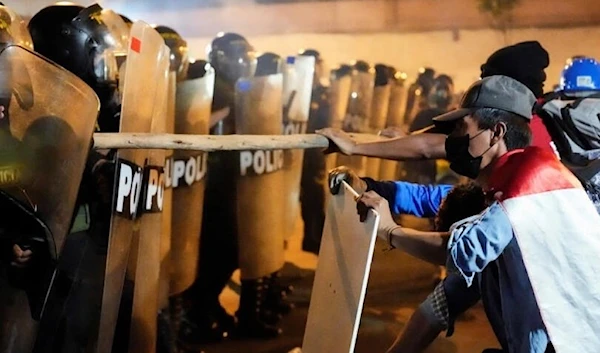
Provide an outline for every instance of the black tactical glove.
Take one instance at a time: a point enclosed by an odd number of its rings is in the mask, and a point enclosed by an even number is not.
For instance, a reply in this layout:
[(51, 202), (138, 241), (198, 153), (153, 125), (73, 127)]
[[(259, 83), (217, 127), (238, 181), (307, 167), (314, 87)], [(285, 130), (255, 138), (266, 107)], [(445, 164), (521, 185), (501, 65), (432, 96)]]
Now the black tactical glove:
[(366, 182), (361, 179), (353, 170), (345, 166), (340, 166), (330, 170), (328, 178), (328, 183), (331, 194), (336, 195), (338, 194), (343, 180), (347, 183), (360, 194), (366, 190), (367, 186)]
[[(51, 231), (39, 216), (35, 210), (4, 192), (0, 191), (0, 210), (5, 220), (0, 226), (1, 263), (4, 267), (8, 282), (13, 287), (23, 289), (27, 295), (32, 317), (38, 320), (42, 313), (45, 304), (47, 291), (51, 284), (57, 261), (57, 251)], [(31, 256), (22, 256), (29, 251)]]

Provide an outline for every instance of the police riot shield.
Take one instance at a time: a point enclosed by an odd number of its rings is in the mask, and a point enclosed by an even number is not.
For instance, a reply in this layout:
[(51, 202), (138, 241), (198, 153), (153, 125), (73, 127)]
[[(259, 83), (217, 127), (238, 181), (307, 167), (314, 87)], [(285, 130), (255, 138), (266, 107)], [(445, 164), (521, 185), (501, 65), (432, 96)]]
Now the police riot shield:
[[(389, 104), (391, 89), (391, 85), (388, 80), (388, 84), (375, 86), (373, 94), (371, 109), (371, 114), (369, 122), (369, 132), (376, 134), (380, 131), (385, 128)], [(379, 177), (380, 167), (382, 160), (378, 158), (367, 158), (367, 171), (366, 176), (376, 179)]]
[(8, 7), (0, 4), (0, 41), (1, 43), (18, 45), (33, 51), (33, 41), (29, 32), (27, 24), (20, 16)]
[[(340, 69), (331, 72), (329, 94), (329, 99), (330, 107), (329, 114), (330, 126), (334, 128), (342, 128), (348, 105), (348, 98), (350, 95), (351, 85), (352, 81), (351, 70), (344, 70)], [(338, 154), (330, 154), (326, 156), (326, 172), (336, 167), (337, 163)], [(327, 189), (324, 195), (329, 195), (329, 191)]]
[[(123, 286), (129, 258), (132, 239), (139, 233), (140, 221), (138, 209), (142, 190), (143, 168), (147, 155), (145, 150), (119, 150), (115, 179), (115, 193), (113, 197), (113, 216), (111, 220), (111, 226), (103, 292), (99, 332), (97, 344), (97, 353), (103, 353), (111, 350)], [(150, 132), (153, 113), (157, 106), (157, 82), (162, 76), (160, 59), (164, 44), (162, 37), (149, 25), (141, 21), (136, 21), (132, 26), (124, 73), (120, 132)]]
[[(129, 343), (129, 352), (156, 352), (157, 324), (156, 315), (158, 311), (159, 276), (160, 270), (160, 240), (162, 228), (163, 216), (164, 172), (165, 150), (147, 150), (144, 164), (143, 189), (141, 196), (139, 209), (142, 215), (139, 233), (133, 248), (130, 260), (133, 270), (132, 275), (135, 284), (133, 296), (132, 315)], [(151, 133), (166, 133), (166, 114), (170, 49), (164, 44), (158, 60), (159, 66), (157, 70), (155, 97), (150, 130)]]
[(404, 116), (405, 114), (407, 101), (406, 74), (401, 72), (402, 73), (396, 73), (392, 82), (388, 112), (387, 116), (386, 127), (405, 127)]
[[(171, 240), (171, 263), (170, 294), (180, 294), (192, 285), (196, 278), (200, 243), (200, 235), (204, 201), (205, 179), (208, 153), (197, 151), (187, 151), (179, 150), (174, 152), (172, 167), (173, 204), (177, 211), (172, 213), (172, 231), (174, 235)], [(207, 63), (207, 71), (203, 77), (178, 83), (177, 87), (175, 125), (175, 133), (185, 134), (208, 135), (211, 109), (214, 92), (215, 72)]]
[[(99, 108), (98, 98), (86, 84), (74, 75), (42, 57), (20, 46), (6, 46), (0, 53), (0, 98), (4, 116), (0, 121), (0, 208), (4, 218), (0, 239), (3, 254), (0, 269), (0, 352), (30, 352), (34, 344), (37, 322), (44, 311), (48, 293), (53, 281), (58, 259), (69, 230), (80, 183)], [(10, 263), (14, 261), (13, 248), (17, 245), (25, 250), (30, 249), (34, 254), (26, 268), (19, 268)]]
[[(259, 150), (257, 151), (239, 151), (239, 177), (237, 183), (237, 210), (239, 253), (239, 262), (242, 279), (255, 279), (267, 276), (281, 269), (284, 263), (283, 250), (284, 215), (282, 193), (286, 187), (282, 170), (284, 162), (283, 150)], [(235, 88), (235, 112), (237, 133), (242, 134), (280, 135), (282, 131), (282, 84), (283, 78), (281, 74), (239, 79)]]
[[(305, 134), (310, 110), (312, 88), (315, 66), (315, 58), (310, 56), (299, 56), (297, 57), (289, 57), (284, 69), (283, 86), (283, 135)], [(293, 230), (300, 211), (300, 181), (302, 173), (304, 150), (284, 150), (284, 168), (285, 188), (281, 191), (284, 193), (285, 231), (284, 238), (288, 239), (293, 234)]]
[[(407, 127), (404, 123), (404, 118), (406, 106), (407, 90), (405, 85), (406, 83), (406, 74), (402, 73), (397, 73), (392, 82), (387, 118), (386, 127), (397, 127), (407, 129)], [(382, 160), (380, 167), (379, 180), (396, 180), (401, 179), (399, 176), (399, 168), (402, 163), (400, 162), (389, 160)]]
[(421, 103), (423, 92), (421, 86), (416, 82), (409, 86), (407, 94), (406, 104), (404, 118), (404, 124), (409, 127), (413, 120), (420, 109), (420, 101)]
[(344, 74), (339, 73), (338, 69), (336, 73), (332, 72), (330, 83), (329, 95), (330, 105), (330, 121), (331, 127), (338, 128), (342, 128), (344, 119), (346, 115), (352, 83), (351, 71), (348, 71)]
[[(360, 72), (355, 70), (353, 73), (350, 94), (348, 98), (348, 105), (343, 125), (344, 130), (350, 132), (360, 132), (364, 133), (368, 132), (368, 124), (371, 113), (372, 100), (374, 87), (375, 73), (372, 68), (367, 72)], [(353, 169), (360, 175), (366, 175), (367, 170), (366, 157), (358, 156), (347, 156), (339, 154), (337, 158), (337, 164), (347, 166)]]
[[(160, 242), (160, 265), (159, 292), (159, 308), (163, 309), (169, 307), (169, 299), (171, 267), (171, 258), (170, 254), (171, 250), (172, 218), (173, 193), (172, 184), (173, 160), (173, 151), (168, 149), (165, 153), (165, 188), (163, 196), (163, 221)], [(170, 71), (169, 76), (167, 94), (166, 121), (166, 133), (174, 133), (175, 129), (176, 94), (177, 78), (175, 71)]]

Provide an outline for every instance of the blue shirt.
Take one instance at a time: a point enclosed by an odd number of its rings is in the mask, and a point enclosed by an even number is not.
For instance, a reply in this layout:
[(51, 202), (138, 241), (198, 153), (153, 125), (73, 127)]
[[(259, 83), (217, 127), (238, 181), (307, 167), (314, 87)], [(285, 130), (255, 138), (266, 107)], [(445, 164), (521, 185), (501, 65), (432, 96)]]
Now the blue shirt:
[(448, 245), (450, 258), (447, 266), (455, 266), (470, 286), (474, 279), (478, 279), (482, 299), (488, 318), (503, 349), (509, 352), (519, 353), (523, 352), (544, 353), (549, 343), (549, 338), (540, 314), (534, 295), (510, 221), (500, 204), (496, 202), (480, 214), (456, 223), (451, 230), (451, 237)]
[(397, 214), (407, 214), (419, 217), (434, 217), (438, 211), (442, 201), (453, 187), (452, 185), (423, 185), (406, 182), (396, 181), (375, 181), (369, 178), (362, 178), (367, 184), (367, 190), (376, 192), (388, 201), (392, 213)]

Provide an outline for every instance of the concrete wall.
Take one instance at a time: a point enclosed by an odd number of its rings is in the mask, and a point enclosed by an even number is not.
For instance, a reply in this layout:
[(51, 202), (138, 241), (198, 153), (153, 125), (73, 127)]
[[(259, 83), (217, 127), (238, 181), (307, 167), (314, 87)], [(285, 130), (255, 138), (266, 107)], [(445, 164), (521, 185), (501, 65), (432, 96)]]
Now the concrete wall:
[[(406, 71), (413, 79), (419, 67), (426, 65), (453, 76), (458, 87), (463, 89), (478, 78), (480, 66), (493, 51), (505, 45), (527, 40), (539, 40), (550, 53), (551, 65), (547, 71), (548, 76), (547, 89), (557, 82), (566, 59), (574, 55), (589, 55), (600, 58), (600, 46), (597, 41), (600, 36), (600, 26), (593, 27), (560, 29), (520, 29), (509, 31), (507, 41), (500, 32), (492, 30), (464, 30), (458, 32), (458, 39), (452, 31), (442, 31), (419, 33), (319, 34), (260, 35), (247, 37), (258, 51), (272, 51), (281, 55), (286, 55), (296, 52), (301, 48), (311, 47), (321, 51), (329, 68), (354, 59), (363, 59), (372, 62), (382, 62)], [(204, 59), (206, 46), (210, 43), (211, 38), (188, 38), (192, 56)]]

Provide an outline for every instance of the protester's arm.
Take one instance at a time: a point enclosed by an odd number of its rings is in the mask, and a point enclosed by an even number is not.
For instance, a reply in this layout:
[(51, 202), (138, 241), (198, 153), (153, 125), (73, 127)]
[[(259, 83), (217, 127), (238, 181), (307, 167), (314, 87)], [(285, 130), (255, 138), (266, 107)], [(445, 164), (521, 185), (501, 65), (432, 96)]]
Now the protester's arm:
[(375, 210), (379, 215), (379, 223), (377, 232), (377, 236), (387, 242), (392, 246), (403, 250), (411, 255), (434, 264), (441, 265), (446, 262), (446, 245), (450, 234), (446, 232), (425, 232), (407, 228), (403, 228), (396, 224), (391, 215), (389, 204), (385, 199), (373, 191), (369, 191), (362, 194), (357, 203), (357, 209), (361, 222), (366, 220), (370, 209)]
[(452, 260), (450, 264), (454, 265), (464, 277), (470, 287), (476, 273), (482, 272), (485, 267), (491, 262), (497, 259), (498, 257), (513, 238), (513, 230), (510, 221), (499, 203), (496, 202), (478, 216), (472, 217), (463, 222), (456, 223), (451, 230), (451, 237), (449, 249), (449, 253)]
[(450, 234), (447, 232), (437, 232), (421, 231), (409, 228), (397, 227), (390, 233), (389, 241), (393, 247), (400, 249), (411, 255), (420, 259), (436, 265), (445, 265), (447, 256), (447, 245)]
[(437, 212), (443, 199), (451, 189), (452, 185), (439, 185), (439, 186), (415, 184), (406, 182), (386, 181), (376, 181), (370, 178), (361, 178), (352, 170), (344, 166), (340, 166), (330, 171), (328, 178), (329, 187), (332, 194), (337, 194), (342, 181), (345, 181), (360, 194), (366, 191), (374, 191), (388, 201), (392, 213), (397, 214), (410, 214), (419, 217), (433, 217)]
[(452, 185), (423, 185), (405, 182), (394, 182), (396, 189), (395, 200), (394, 204), (400, 207), (398, 211), (402, 213), (414, 215), (418, 217), (435, 217), (443, 200), (453, 187)]
[(397, 214), (407, 214), (419, 217), (434, 217), (439, 209), (441, 203), (444, 198), (453, 187), (450, 185), (424, 185), (406, 182), (394, 181), (376, 181), (370, 178), (362, 178), (366, 183), (367, 187), (366, 191), (374, 191), (388, 201), (392, 213)]
[(413, 160), (436, 159), (445, 158), (445, 134), (429, 133), (416, 134), (387, 140), (373, 142), (357, 143), (346, 133), (339, 129), (327, 128), (316, 132), (330, 139), (343, 154), (350, 155), (358, 155), (396, 160)]

